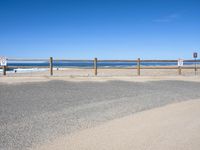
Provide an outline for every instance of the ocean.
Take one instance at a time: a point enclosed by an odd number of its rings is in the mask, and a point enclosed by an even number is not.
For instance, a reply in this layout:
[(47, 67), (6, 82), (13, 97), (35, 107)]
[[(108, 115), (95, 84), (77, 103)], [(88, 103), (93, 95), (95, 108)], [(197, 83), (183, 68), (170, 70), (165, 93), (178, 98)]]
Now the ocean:
[[(72, 61), (74, 62), (54, 62), (53, 65), (54, 67), (73, 68), (92, 68), (93, 66), (93, 62), (91, 61), (86, 62), (82, 62), (76, 61), (78, 62)], [(98, 67), (108, 68), (112, 68), (114, 67), (118, 68), (123, 67), (133, 67), (137, 65), (137, 63), (135, 62), (99, 62), (97, 63)], [(44, 66), (45, 67), (49, 66), (49, 63), (47, 62), (14, 62), (8, 62), (8, 66), (16, 66), (27, 67), (31, 66), (38, 67), (36, 66), (40, 67)], [(176, 66), (177, 64), (177, 62), (141, 62), (141, 65), (144, 66)], [(196, 63), (192, 62), (184, 62), (184, 65), (193, 65)], [(198, 61), (197, 64), (200, 64)]]
[[(39, 62), (20, 62), (16, 61), (14, 62), (10, 61), (10, 63), (8, 60), (7, 66), (8, 66), (8, 70), (6, 71), (13, 72), (22, 72), (43, 71), (48, 69), (46, 68), (50, 65), (49, 64), (48, 62), (37, 61)], [(93, 68), (93, 61), (81, 61), (55, 61), (53, 64), (54, 68)], [(98, 68), (129, 68), (134, 67), (138, 64), (135, 62), (98, 62), (97, 64)], [(177, 62), (141, 62), (141, 66), (177, 66)], [(184, 65), (195, 65), (195, 63), (193, 62), (184, 62)], [(197, 62), (198, 66), (200, 63), (200, 62)], [(0, 69), (1, 72), (3, 70), (1, 69)], [(11, 67), (10, 69), (9, 67), (10, 65)], [(45, 68), (42, 68), (43, 67)]]

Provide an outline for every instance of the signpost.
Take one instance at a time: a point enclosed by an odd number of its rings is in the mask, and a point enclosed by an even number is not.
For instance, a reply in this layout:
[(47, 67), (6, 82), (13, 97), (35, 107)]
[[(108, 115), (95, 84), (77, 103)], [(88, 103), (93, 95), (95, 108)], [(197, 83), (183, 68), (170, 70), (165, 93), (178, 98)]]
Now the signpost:
[(181, 67), (183, 66), (183, 61), (185, 60), (181, 59), (178, 59), (178, 66)]
[(0, 57), (0, 65), (3, 66), (3, 73), (4, 77), (6, 74), (6, 70), (7, 62), (7, 58), (5, 57)]
[(0, 57), (0, 62), (1, 66), (7, 66), (7, 58), (5, 57)]
[(195, 60), (195, 76), (197, 73), (197, 64), (196, 60), (198, 56), (198, 53), (196, 52), (193, 53), (193, 57)]
[(183, 61), (185, 60), (182, 59), (178, 59), (178, 72), (180, 76), (181, 74), (181, 68), (183, 65)]

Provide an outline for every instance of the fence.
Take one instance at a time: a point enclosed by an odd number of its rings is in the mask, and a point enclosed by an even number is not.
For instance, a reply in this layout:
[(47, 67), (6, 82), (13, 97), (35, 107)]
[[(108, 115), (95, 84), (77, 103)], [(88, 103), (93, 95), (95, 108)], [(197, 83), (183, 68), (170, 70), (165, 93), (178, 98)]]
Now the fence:
[[(141, 70), (146, 69), (177, 69), (178, 76), (182, 74), (182, 69), (194, 69), (195, 73), (199, 67), (190, 65), (186, 66), (179, 66), (175, 65), (171, 66), (145, 66), (140, 64), (145, 63), (178, 63), (178, 60), (143, 60), (139, 58), (136, 60), (99, 60), (96, 58), (93, 59), (95, 60), (77, 60), (59, 59), (53, 59), (53, 57), (48, 58), (50, 59), (8, 59), (8, 61), (22, 61), (24, 62), (29, 61), (36, 62), (41, 61), (48, 62), (48, 66), (30, 66), (32, 65), (24, 66), (16, 66), (10, 65), (4, 66), (0, 66), (1, 69), (3, 69), (3, 75), (6, 76), (6, 72), (8, 69), (17, 68), (48, 68), (49, 70), (49, 75), (52, 76), (53, 76), (54, 72), (53, 68), (55, 67), (54, 64), (56, 62), (66, 61), (71, 62), (92, 62), (93, 64), (94, 75), (97, 76), (98, 74), (98, 69), (105, 69), (98, 66), (98, 63), (105, 62), (123, 62), (136, 63), (136, 65), (132, 67), (126, 68), (128, 67), (121, 67), (116, 69), (135, 69), (137, 70), (137, 75), (140, 76), (141, 72)], [(184, 60), (184, 63), (199, 63), (200, 61), (200, 60)], [(108, 69), (115, 69), (117, 68), (115, 67), (111, 67)]]

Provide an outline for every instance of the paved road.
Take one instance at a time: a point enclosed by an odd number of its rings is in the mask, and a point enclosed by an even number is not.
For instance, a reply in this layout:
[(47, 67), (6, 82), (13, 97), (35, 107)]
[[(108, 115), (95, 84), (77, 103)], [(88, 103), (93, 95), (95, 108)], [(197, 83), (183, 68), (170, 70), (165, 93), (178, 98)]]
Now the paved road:
[(36, 145), (53, 139), (57, 136), (68, 134), (82, 129), (91, 127), (112, 119), (121, 117), (140, 111), (168, 104), (174, 102), (200, 98), (200, 83), (195, 82), (173, 81), (158, 81), (141, 83), (137, 82), (110, 81), (108, 82), (77, 82), (55, 81), (49, 81), (51, 82), (18, 84), (14, 85), (0, 84), (0, 150), (23, 150), (28, 149)]

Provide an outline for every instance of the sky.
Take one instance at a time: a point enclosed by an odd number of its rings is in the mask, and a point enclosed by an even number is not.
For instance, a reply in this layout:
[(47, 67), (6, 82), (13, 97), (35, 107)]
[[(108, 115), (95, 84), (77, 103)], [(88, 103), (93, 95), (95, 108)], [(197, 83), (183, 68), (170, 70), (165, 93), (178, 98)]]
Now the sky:
[(78, 59), (92, 59), (96, 57), (99, 59), (134, 59), (138, 58), (145, 59), (179, 59), (177, 58), (192, 59), (192, 52), (200, 52), (200, 0), (0, 0), (0, 56), (5, 56), (9, 58), (48, 58), (51, 56), (55, 58)]

